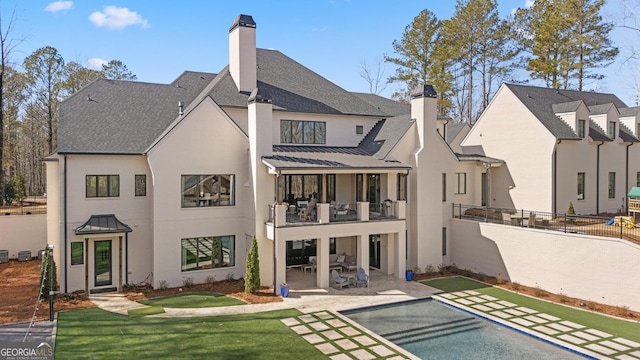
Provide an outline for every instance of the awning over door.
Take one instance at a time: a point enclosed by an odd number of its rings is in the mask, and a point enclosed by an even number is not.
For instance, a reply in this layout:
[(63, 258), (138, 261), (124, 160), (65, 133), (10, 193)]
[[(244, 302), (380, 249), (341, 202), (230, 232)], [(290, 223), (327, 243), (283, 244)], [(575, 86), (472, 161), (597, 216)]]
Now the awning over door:
[(88, 221), (74, 229), (76, 235), (96, 234), (132, 232), (132, 229), (126, 224), (117, 219), (114, 214), (105, 214), (103, 215), (92, 215)]

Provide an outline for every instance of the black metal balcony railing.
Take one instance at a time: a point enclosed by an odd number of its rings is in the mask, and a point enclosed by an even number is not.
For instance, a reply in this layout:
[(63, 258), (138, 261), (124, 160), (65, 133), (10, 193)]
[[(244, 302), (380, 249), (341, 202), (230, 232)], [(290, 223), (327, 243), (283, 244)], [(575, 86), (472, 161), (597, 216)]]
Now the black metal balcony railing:
[[(359, 212), (358, 204), (339, 203), (329, 204), (329, 214), (327, 219), (320, 219), (318, 213), (320, 204), (316, 204), (312, 209), (300, 208), (294, 205), (289, 205), (285, 212), (285, 223), (294, 225), (299, 224), (319, 223), (320, 221), (333, 223), (334, 222), (349, 222), (362, 221), (362, 217)], [(393, 202), (385, 202), (381, 203), (369, 203), (369, 221), (385, 220), (397, 218)], [(273, 222), (274, 209), (272, 205), (268, 205), (269, 213), (267, 222)]]
[(21, 200), (14, 200), (11, 204), (7, 205), (0, 205), (0, 215), (4, 216), (7, 215), (20, 215), (43, 214), (47, 214), (47, 201), (46, 197), (42, 196), (28, 196)]
[(382, 219), (395, 218), (395, 213), (393, 203), (388, 201), (380, 203), (369, 203), (369, 216), (370, 220)]
[(453, 204), (452, 209), (452, 217), (462, 219), (493, 223), (561, 232), (623, 239), (640, 244), (640, 222), (637, 226), (631, 217), (619, 215), (612, 217), (577, 215), (561, 213), (552, 213), (536, 211), (481, 207), (469, 205)]

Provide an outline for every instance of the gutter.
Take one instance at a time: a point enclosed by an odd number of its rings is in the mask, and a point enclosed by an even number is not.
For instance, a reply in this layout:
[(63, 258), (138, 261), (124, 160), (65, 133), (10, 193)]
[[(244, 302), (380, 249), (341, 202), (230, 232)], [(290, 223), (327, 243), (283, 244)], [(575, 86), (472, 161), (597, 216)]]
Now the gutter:
[(68, 257), (67, 250), (68, 246), (67, 241), (68, 228), (67, 223), (67, 156), (65, 153), (64, 158), (64, 166), (63, 175), (64, 179), (63, 183), (64, 191), (63, 203), (64, 229), (64, 244), (63, 259), (64, 279), (64, 293), (68, 293), (68, 282), (67, 255)]
[(629, 213), (628, 212), (628, 196), (626, 195), (629, 190), (629, 147), (633, 145), (635, 143), (631, 142), (626, 146), (625, 173), (625, 203), (625, 212)]
[(597, 151), (596, 178), (596, 215), (600, 214), (599, 213), (599, 199), (600, 189), (599, 185), (600, 181), (600, 148), (604, 143), (604, 141), (601, 141), (597, 146)]

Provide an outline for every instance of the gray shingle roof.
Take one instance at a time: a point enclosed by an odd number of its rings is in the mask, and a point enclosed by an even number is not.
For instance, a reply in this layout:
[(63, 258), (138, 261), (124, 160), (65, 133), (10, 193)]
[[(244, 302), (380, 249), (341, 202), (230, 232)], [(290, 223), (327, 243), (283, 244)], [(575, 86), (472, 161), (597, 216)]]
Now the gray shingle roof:
[(311, 169), (384, 169), (410, 169), (410, 166), (397, 161), (388, 161), (375, 158), (361, 148), (355, 147), (336, 147), (314, 146), (289, 146), (277, 145), (273, 147), (273, 155), (268, 157), (263, 157), (263, 162), (274, 168), (282, 170)]
[(625, 142), (640, 142), (640, 140), (635, 136), (633, 134), (632, 130), (629, 129), (624, 123), (620, 122), (619, 123), (619, 135), (622, 141)]
[(397, 101), (390, 99), (374, 94), (369, 93), (365, 93), (353, 92), (352, 94), (364, 101), (368, 103), (381, 111), (388, 116), (399, 116), (409, 114), (411, 109), (410, 105), (401, 103)]
[(378, 159), (385, 159), (393, 148), (413, 124), (415, 120), (411, 119), (410, 115), (403, 115), (383, 120), (377, 123), (361, 142), (358, 146), (364, 151)]
[(485, 163), (490, 164), (500, 164), (504, 163), (504, 160), (477, 154), (463, 154), (457, 153), (455, 154), (459, 161), (472, 161)]
[(640, 106), (636, 106), (634, 107), (620, 108), (619, 110), (621, 118), (622, 117), (636, 116), (640, 110)]
[(185, 72), (171, 84), (157, 84), (138, 82), (98, 79), (61, 103), (59, 116), (58, 139), (58, 153), (80, 153), (141, 154), (166, 128), (178, 115), (178, 101), (182, 101), (187, 105), (211, 82), (216, 74), (196, 72)]
[(582, 99), (577, 101), (565, 102), (567, 103), (552, 104), (552, 108), (555, 113), (559, 113), (574, 112), (578, 109), (579, 105), (583, 103)]
[(589, 123), (589, 136), (592, 140), (597, 141), (612, 141), (612, 140), (604, 130), (592, 120), (590, 118)]
[[(276, 50), (256, 49), (258, 86), (266, 97), (272, 99), (274, 109), (302, 112), (332, 114), (367, 115), (383, 117), (388, 115), (351, 93), (345, 90)], [(220, 106), (247, 107), (248, 94), (238, 92), (236, 85), (228, 71), (221, 71), (222, 78), (209, 94), (214, 101)]]
[(467, 125), (466, 123), (462, 122), (450, 122), (447, 124), (446, 131), (446, 143), (451, 144), (456, 137)]
[(588, 106), (589, 112), (594, 115), (601, 114), (606, 114), (612, 106), (613, 108), (615, 104), (609, 103), (605, 103), (607, 104), (600, 104)]
[(608, 94), (591, 92), (582, 92), (570, 90), (562, 90), (529, 86), (510, 84), (504, 85), (511, 90), (518, 98), (538, 119), (556, 138), (563, 139), (579, 139), (576, 133), (572, 130), (570, 126), (556, 116), (553, 107), (554, 104), (562, 104), (581, 100), (589, 107), (596, 105), (611, 103), (619, 109), (627, 106), (619, 98), (612, 94)]

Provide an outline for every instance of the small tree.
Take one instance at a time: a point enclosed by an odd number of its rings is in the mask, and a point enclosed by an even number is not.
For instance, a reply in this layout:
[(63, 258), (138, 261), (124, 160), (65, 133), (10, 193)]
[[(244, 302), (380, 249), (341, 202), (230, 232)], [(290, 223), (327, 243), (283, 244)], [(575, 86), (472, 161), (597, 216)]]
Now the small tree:
[[(51, 252), (46, 249), (45, 248), (43, 256), (43, 265), (40, 276), (40, 281), (42, 285), (42, 297), (48, 300), (50, 291), (56, 291), (58, 287), (57, 278), (57, 271), (56, 264), (53, 258), (54, 257), (50, 257)], [(52, 266), (50, 266), (49, 261), (53, 262)], [(52, 267), (53, 271), (49, 271)]]
[(574, 207), (571, 201), (568, 209), (567, 212), (568, 215), (575, 215), (575, 212)]
[(260, 289), (260, 279), (259, 260), (257, 240), (254, 235), (251, 245), (250, 250), (247, 256), (246, 264), (245, 279), (245, 293), (254, 293)]

